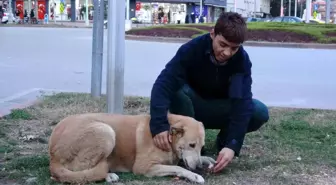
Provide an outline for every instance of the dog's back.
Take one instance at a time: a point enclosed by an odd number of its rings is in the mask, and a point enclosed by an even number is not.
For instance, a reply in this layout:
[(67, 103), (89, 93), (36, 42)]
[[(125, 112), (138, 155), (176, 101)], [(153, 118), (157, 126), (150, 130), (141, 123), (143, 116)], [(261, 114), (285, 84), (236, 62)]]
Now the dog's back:
[[(101, 113), (90, 113), (86, 114), (81, 114), (70, 116), (64, 119), (57, 124), (52, 133), (49, 140), (50, 169), (52, 177), (57, 181), (66, 182), (72, 182), (95, 181), (106, 177), (109, 168), (115, 169), (119, 171), (131, 171), (135, 158), (135, 142), (137, 123), (147, 116), (116, 115)], [(118, 158), (121, 160), (108, 160), (108, 157)]]

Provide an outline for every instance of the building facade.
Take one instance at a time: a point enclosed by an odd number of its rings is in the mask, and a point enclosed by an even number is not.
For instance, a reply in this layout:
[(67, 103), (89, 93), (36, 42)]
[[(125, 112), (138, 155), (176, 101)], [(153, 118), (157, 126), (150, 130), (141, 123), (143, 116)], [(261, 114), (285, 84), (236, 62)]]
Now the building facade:
[[(130, 18), (135, 17), (139, 22), (160, 24), (162, 23), (166, 24), (173, 23), (192, 23), (200, 21), (197, 17), (199, 17), (200, 13), (200, 0), (140, 0), (136, 0), (134, 5), (131, 3), (135, 2), (131, 0), (130, 14)], [(221, 12), (225, 11), (226, 4), (226, 0), (204, 0), (202, 6), (202, 14), (204, 17), (204, 22), (212, 22), (216, 21), (219, 16)]]
[[(310, 16), (313, 16), (314, 8), (314, 4), (316, 4), (318, 9), (317, 10), (318, 14), (320, 14), (320, 18), (321, 20), (325, 20), (326, 14), (326, 1), (324, 0), (316, 0), (316, 1), (312, 3), (311, 11), (312, 15)], [(333, 22), (335, 22), (336, 20), (336, 0), (330, 0), (330, 17)], [(301, 3), (306, 3), (305, 0), (300, 0), (303, 2)]]
[[(135, 18), (142, 22), (155, 23), (177, 23), (179, 19), (180, 23), (190, 22), (188, 23), (197, 22), (200, 14), (200, 0), (129, 0), (130, 4), (129, 11), (129, 18)], [(70, 21), (85, 20), (86, 8), (87, 5), (89, 9), (88, 13), (91, 20), (93, 17), (93, 0), (88, 0), (88, 5), (85, 4), (86, 0), (11, 0), (13, 11), (18, 9), (20, 12), (20, 16), (23, 20), (26, 11), (29, 17), (32, 10), (36, 18), (39, 19), (44, 19), (45, 15), (47, 15), (50, 21), (56, 20), (57, 21)], [(222, 12), (226, 10), (226, 0), (203, 0), (202, 9), (202, 14), (204, 18), (204, 22), (212, 22), (216, 21), (220, 14)], [(106, 11), (108, 7), (108, 1), (105, 0)], [(125, 0), (125, 6), (127, 1)], [(107, 12), (105, 12), (106, 16)]]
[[(32, 11), (37, 19), (44, 19), (45, 15), (47, 15), (50, 21), (54, 20), (58, 21), (62, 20), (63, 21), (74, 21), (84, 19), (81, 15), (85, 9), (86, 3), (85, 5), (85, 0), (12, 0), (12, 6), (13, 12), (19, 9), (20, 13), (20, 18), (23, 19), (26, 11), (28, 17), (30, 16)], [(93, 0), (88, 0), (88, 7), (92, 9), (93, 6), (92, 3)], [(89, 15), (93, 12), (89, 10)]]
[(236, 12), (240, 13), (241, 15), (245, 17), (249, 17), (254, 15), (254, 12), (260, 13), (264, 13), (269, 14), (270, 12), (270, 4), (271, 0), (227, 0), (227, 11), (235, 11), (235, 2), (236, 4)]

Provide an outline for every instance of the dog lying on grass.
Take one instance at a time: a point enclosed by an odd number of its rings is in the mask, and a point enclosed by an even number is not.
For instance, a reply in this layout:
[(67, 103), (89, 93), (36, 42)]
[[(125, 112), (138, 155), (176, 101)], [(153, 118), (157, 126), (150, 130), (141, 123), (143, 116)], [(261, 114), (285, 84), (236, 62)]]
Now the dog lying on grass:
[[(204, 183), (205, 181), (203, 177), (191, 171), (199, 167), (206, 166), (210, 168), (214, 165), (215, 160), (209, 157), (201, 156), (200, 152), (205, 140), (205, 134), (203, 124), (193, 118), (179, 115), (168, 114), (168, 120), (170, 124), (170, 133), (172, 150), (169, 152), (162, 151), (154, 145), (150, 131), (149, 125), (150, 117), (147, 115), (121, 115), (102, 113), (88, 113), (69, 116), (59, 122), (53, 130), (49, 140), (50, 170), (51, 178), (58, 182), (79, 183), (84, 183), (105, 180), (108, 182), (114, 182), (119, 180), (118, 175), (114, 172), (130, 172), (148, 177), (161, 176), (176, 176), (184, 178), (197, 183)], [(179, 160), (182, 159), (187, 169), (177, 166)]]

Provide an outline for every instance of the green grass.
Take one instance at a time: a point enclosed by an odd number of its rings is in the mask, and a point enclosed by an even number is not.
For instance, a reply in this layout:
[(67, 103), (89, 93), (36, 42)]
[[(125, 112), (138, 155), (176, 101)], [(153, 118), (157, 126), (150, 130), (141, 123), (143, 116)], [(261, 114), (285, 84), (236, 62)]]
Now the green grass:
[(33, 117), (27, 110), (23, 109), (15, 109), (11, 111), (12, 112), (4, 117), (7, 119), (16, 119), (31, 120), (33, 119)]
[[(247, 24), (249, 30), (254, 31), (252, 30), (274, 31), (295, 32), (295, 33), (308, 35), (316, 38), (316, 42), (321, 43), (336, 43), (336, 37), (327, 37), (325, 33), (333, 32), (331, 33), (336, 33), (336, 25), (332, 24), (316, 24), (294, 23), (284, 23), (262, 22), (253, 22)], [(207, 32), (209, 32), (203, 29), (195, 28), (195, 26), (213, 27), (215, 24), (188, 24), (174, 25), (156, 26), (141, 28), (136, 28), (126, 33), (132, 34), (138, 30), (150, 30), (154, 28), (169, 29), (186, 29), (198, 31), (199, 33), (192, 35), (191, 38), (194, 38)]]
[[(335, 184), (336, 180), (336, 112), (331, 110), (295, 109), (270, 107), (270, 121), (258, 131), (247, 135), (240, 157), (236, 159), (219, 175), (204, 175), (207, 183), (211, 185), (220, 184), (277, 184), (281, 185), (294, 184)], [(25, 134), (34, 135), (47, 141), (54, 124), (65, 116), (77, 113), (106, 111), (105, 97), (100, 99), (92, 99), (89, 94), (61, 93), (44, 97), (41, 102), (28, 108), (21, 110), (29, 115), (32, 120), (7, 118), (0, 120), (0, 184), (5, 184), (9, 182), (14, 182), (18, 184), (27, 184), (28, 180), (32, 184), (46, 185), (57, 184), (50, 180), (49, 171), (49, 159), (47, 153), (47, 143), (37, 140), (26, 142), (18, 139)], [(121, 183), (137, 185), (144, 184), (175, 184), (179, 185), (186, 184), (186, 181), (176, 181), (169, 177), (159, 178), (148, 178), (141, 176), (136, 176), (130, 173), (119, 173)], [(126, 97), (124, 105), (125, 113), (132, 114), (148, 113), (149, 99), (142, 97)], [(206, 130), (206, 147), (209, 155), (215, 158), (215, 152), (214, 141), (218, 131), (214, 130)], [(96, 184), (105, 184), (103, 181)]]

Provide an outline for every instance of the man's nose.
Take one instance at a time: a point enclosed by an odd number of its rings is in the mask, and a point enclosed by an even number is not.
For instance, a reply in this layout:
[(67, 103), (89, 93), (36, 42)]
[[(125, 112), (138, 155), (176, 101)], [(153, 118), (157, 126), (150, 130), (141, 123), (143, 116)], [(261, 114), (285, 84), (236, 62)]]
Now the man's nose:
[(223, 55), (226, 56), (230, 56), (231, 54), (231, 49), (227, 48), (225, 48), (223, 52)]

